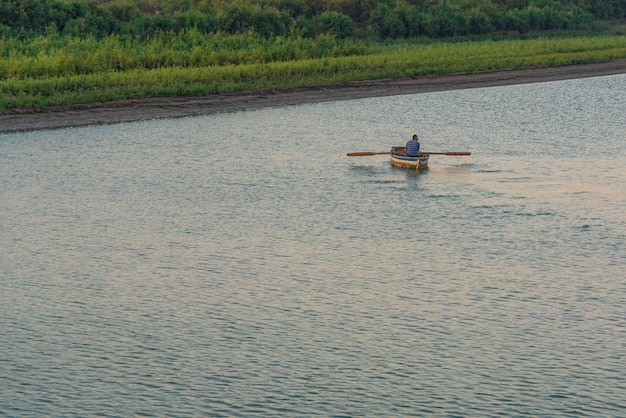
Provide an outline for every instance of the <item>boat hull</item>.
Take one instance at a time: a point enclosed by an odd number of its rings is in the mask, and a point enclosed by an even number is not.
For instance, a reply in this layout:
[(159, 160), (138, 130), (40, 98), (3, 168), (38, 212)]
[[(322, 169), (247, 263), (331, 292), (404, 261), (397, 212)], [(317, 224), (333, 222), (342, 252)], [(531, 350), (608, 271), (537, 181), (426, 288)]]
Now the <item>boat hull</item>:
[(418, 157), (411, 157), (407, 155), (405, 147), (392, 147), (390, 160), (392, 165), (399, 167), (412, 169), (419, 170), (427, 167), (429, 158), (428, 154), (424, 153)]

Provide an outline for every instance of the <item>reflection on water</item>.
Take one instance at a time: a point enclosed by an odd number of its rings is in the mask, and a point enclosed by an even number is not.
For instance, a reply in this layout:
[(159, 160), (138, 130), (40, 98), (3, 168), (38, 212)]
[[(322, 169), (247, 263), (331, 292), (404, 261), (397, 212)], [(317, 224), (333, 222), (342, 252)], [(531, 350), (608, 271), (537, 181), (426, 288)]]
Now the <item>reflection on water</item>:
[[(624, 279), (626, 224), (626, 156), (622, 142), (626, 132), (626, 76), (358, 100), (160, 121), (0, 135), (0, 227), (1, 318), (0, 413), (9, 416), (304, 416), (497, 416), (620, 416), (626, 407)], [(428, 169), (421, 172), (390, 167), (387, 156), (347, 158), (345, 152), (386, 150), (405, 141), (416, 131), (426, 151), (472, 151), (472, 157), (431, 156)]]

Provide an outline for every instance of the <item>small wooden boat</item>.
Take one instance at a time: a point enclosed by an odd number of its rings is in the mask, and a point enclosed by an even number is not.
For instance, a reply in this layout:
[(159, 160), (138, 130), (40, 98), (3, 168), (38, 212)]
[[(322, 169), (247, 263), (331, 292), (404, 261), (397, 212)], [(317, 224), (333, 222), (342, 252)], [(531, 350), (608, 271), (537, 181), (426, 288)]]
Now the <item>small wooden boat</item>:
[(423, 153), (418, 157), (412, 157), (408, 156), (406, 152), (406, 148), (402, 146), (394, 146), (391, 150), (391, 155), (390, 160), (392, 165), (400, 167), (413, 169), (419, 171), (420, 169), (427, 168), (429, 157), (429, 153)]

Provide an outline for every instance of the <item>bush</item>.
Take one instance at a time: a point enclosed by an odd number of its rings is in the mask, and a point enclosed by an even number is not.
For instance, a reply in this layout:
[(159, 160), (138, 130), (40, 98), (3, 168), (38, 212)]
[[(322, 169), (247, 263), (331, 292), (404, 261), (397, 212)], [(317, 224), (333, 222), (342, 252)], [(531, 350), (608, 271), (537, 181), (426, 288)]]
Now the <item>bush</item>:
[(436, 25), (438, 29), (437, 34), (438, 37), (449, 37), (461, 35), (465, 35), (469, 33), (469, 20), (465, 14), (456, 13), (450, 8), (446, 7), (439, 11), (435, 18)]
[(590, 0), (590, 6), (589, 11), (598, 18), (603, 19), (621, 19), (626, 17), (626, 2), (623, 0)]
[(386, 4), (381, 2), (372, 12), (368, 23), (369, 31), (381, 39), (396, 38), (400, 38), (406, 36), (406, 28), (398, 12)]
[(475, 34), (486, 34), (491, 32), (494, 30), (494, 26), (492, 20), (487, 13), (483, 12), (474, 12), (469, 17), (469, 29), (470, 33)]
[(319, 15), (317, 19), (321, 33), (327, 33), (335, 36), (341, 39), (354, 35), (354, 29), (352, 21), (348, 16), (342, 13), (333, 11), (326, 11)]

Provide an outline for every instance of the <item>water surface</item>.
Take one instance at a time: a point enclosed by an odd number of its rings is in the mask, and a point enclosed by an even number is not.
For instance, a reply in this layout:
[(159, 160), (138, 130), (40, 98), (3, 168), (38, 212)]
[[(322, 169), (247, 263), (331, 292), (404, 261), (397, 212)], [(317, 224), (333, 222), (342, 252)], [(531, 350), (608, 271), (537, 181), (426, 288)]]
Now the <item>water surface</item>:
[[(344, 101), (187, 118), (0, 135), (0, 331), (0, 416), (620, 416), (626, 414), (626, 279), (626, 215), (626, 76), (613, 76), (578, 80)], [(385, 151), (408, 140), (414, 132), (420, 135), (424, 151), (472, 151), (472, 157), (431, 156), (429, 169), (421, 173), (391, 167), (386, 156), (347, 158), (347, 151)]]

